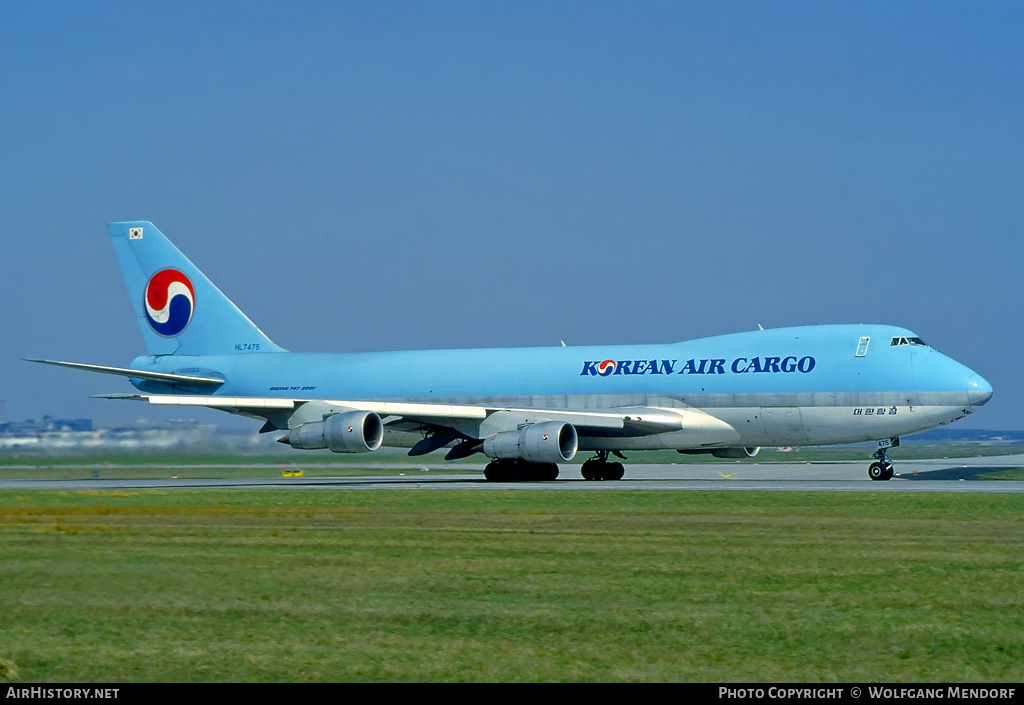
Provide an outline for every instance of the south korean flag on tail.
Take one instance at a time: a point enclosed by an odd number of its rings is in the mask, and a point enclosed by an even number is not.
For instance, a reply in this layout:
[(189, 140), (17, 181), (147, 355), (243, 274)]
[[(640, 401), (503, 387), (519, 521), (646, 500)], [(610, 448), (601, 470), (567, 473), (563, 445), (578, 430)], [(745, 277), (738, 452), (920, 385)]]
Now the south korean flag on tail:
[(139, 240), (143, 239), (143, 227), (131, 227), (129, 230), (129, 240)]

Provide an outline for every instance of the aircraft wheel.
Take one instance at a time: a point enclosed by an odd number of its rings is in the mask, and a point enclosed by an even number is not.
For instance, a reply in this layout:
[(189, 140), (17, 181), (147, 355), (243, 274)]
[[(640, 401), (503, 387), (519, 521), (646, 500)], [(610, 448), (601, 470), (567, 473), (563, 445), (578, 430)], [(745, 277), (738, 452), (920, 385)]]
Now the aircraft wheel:
[(542, 481), (552, 481), (558, 478), (559, 469), (556, 463), (544, 463), (542, 464), (537, 464), (537, 470), (535, 474), (535, 479)]
[(888, 476), (886, 466), (880, 462), (874, 462), (869, 465), (868, 472), (869, 478), (873, 481), (882, 481), (890, 479), (892, 476), (892, 470), (890, 465), (888, 469)]
[(882, 480), (887, 481), (891, 479), (894, 475), (894, 467), (890, 464), (885, 467), (885, 468)]
[(511, 482), (523, 479), (523, 469), (514, 461), (499, 459), (491, 461), (485, 468), (484, 475), (486, 480), (492, 482)]
[(593, 459), (585, 462), (581, 468), (581, 474), (585, 480), (592, 481), (619, 480), (623, 478), (624, 474), (624, 467), (621, 463), (615, 462), (609, 462), (602, 460)]
[(622, 463), (615, 462), (607, 464), (607, 469), (604, 475), (605, 479), (612, 480), (621, 480), (624, 475), (624, 467)]
[(484, 472), (485, 479), (490, 482), (497, 482), (504, 481), (507, 473), (503, 472), (504, 470), (498, 462), (492, 461), (485, 467)]
[(485, 479), (490, 482), (543, 481), (549, 481), (554, 480), (558, 477), (559, 469), (556, 463), (533, 463), (512, 459), (499, 459), (491, 462), (485, 467), (484, 472)]

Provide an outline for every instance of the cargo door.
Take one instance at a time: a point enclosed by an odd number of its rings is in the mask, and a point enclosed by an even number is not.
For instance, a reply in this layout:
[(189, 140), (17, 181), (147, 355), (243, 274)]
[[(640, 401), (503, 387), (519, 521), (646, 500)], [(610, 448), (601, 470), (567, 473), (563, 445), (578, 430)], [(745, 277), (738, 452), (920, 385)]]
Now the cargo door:
[(808, 437), (803, 425), (799, 407), (761, 407), (760, 414), (766, 435), (774, 445), (802, 445), (808, 443)]

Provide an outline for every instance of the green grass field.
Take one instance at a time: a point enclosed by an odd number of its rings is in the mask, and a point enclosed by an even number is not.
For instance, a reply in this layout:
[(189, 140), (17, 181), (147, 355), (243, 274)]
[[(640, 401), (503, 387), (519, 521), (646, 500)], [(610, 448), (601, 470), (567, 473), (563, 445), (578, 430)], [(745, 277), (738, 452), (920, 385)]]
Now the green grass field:
[(184, 490), (180, 491), (4, 492), (0, 502), (0, 679), (31, 681), (705, 681), (889, 682), (1020, 681), (1024, 678), (1024, 500), (1019, 495), (873, 493), (533, 491)]

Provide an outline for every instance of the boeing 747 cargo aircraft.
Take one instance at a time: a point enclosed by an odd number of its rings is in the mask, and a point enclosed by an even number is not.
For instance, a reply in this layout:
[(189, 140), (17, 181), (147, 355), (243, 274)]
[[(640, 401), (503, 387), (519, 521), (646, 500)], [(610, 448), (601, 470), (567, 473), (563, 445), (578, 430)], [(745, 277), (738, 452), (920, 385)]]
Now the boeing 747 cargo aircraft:
[(260, 419), (265, 432), (283, 431), (280, 441), (302, 450), (327, 449), (336, 453), (373, 452), (383, 445), (407, 447), (413, 457), (447, 448), (447, 460), (482, 453), (491, 459), (484, 474), (491, 481), (555, 479), (560, 464), (583, 452), (594, 454), (580, 468), (586, 480), (611, 480), (623, 477), (622, 451), (666, 449), (731, 458), (754, 456), (761, 446), (803, 446), (878, 441), (878, 449), (867, 471), (872, 480), (889, 480), (894, 473), (886, 451), (902, 436), (938, 427), (969, 415), (991, 398), (993, 388), (979, 374), (933, 349), (910, 330), (886, 325), (821, 325), (746, 332), (677, 343), (619, 346), (439, 350), (334, 354), (289, 352), (276, 345), (149, 221), (111, 222), (109, 229), (148, 351), (125, 368), (49, 360), (39, 362), (127, 377), (139, 393), (103, 396), (146, 401), (151, 404), (202, 406)]

